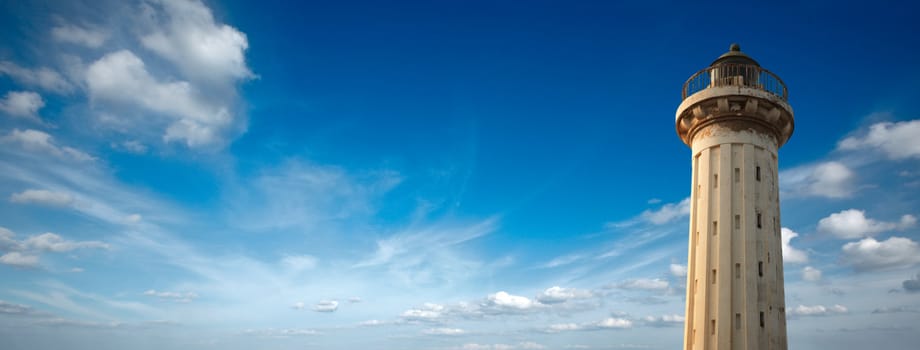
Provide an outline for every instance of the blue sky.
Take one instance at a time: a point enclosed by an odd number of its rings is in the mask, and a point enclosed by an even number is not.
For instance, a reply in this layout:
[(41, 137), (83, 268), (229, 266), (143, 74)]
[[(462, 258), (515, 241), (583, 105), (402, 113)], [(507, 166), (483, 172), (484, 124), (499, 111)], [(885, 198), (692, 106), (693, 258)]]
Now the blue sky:
[(690, 152), (673, 131), (682, 83), (735, 43), (786, 82), (796, 119), (796, 133), (779, 152), (786, 289), (790, 349), (880, 347), (907, 350), (920, 342), (920, 225), (920, 98), (916, 6), (893, 3), (788, 2), (778, 4), (530, 1), (332, 2), (141, 1), (1, 1), (0, 9), (0, 348), (7, 349), (602, 349), (674, 349), (682, 342)]

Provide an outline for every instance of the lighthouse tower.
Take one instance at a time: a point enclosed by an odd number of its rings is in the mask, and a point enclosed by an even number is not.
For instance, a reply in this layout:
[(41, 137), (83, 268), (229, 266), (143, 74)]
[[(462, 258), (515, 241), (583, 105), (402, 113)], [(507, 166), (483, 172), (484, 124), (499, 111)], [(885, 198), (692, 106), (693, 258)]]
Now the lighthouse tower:
[(692, 179), (689, 251), (684, 343), (684, 350), (721, 350), (736, 349), (783, 350), (787, 349), (777, 165), (777, 151), (790, 137), (794, 129), (793, 110), (787, 102), (787, 89), (780, 78), (762, 67), (753, 59), (742, 52), (737, 44), (732, 44), (729, 51), (690, 78), (683, 86), (682, 101), (676, 112), (676, 130), (683, 142), (692, 148)]

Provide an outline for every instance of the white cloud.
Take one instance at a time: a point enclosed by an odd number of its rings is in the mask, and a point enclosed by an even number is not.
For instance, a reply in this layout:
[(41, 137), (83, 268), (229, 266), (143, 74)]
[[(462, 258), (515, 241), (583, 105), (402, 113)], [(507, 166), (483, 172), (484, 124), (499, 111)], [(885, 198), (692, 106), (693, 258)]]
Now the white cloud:
[(898, 237), (892, 237), (884, 241), (878, 241), (870, 237), (861, 240), (857, 242), (852, 242), (845, 244), (842, 248), (843, 253), (842, 258), (843, 262), (858, 270), (876, 270), (889, 268), (906, 267), (920, 263), (920, 245), (908, 238)]
[(844, 306), (837, 304), (827, 307), (820, 305), (809, 306), (801, 305), (788, 309), (787, 313), (790, 317), (799, 316), (824, 316), (847, 313), (848, 309)]
[(21, 244), (15, 240), (15, 233), (12, 231), (3, 227), (0, 227), (0, 249), (7, 250), (17, 250), (21, 249)]
[(64, 24), (53, 27), (51, 32), (52, 38), (57, 41), (80, 45), (92, 48), (97, 48), (103, 45), (108, 38), (108, 33), (101, 30), (82, 27), (70, 24)]
[(852, 182), (855, 174), (844, 164), (836, 161), (830, 161), (822, 163), (803, 166), (784, 171), (779, 175), (780, 181), (780, 187), (786, 196), (813, 196), (831, 198), (845, 198), (851, 196), (854, 189)]
[(669, 315), (655, 316), (650, 316), (644, 317), (641, 321), (645, 326), (654, 327), (665, 327), (678, 326), (683, 325), (685, 320), (684, 316), (673, 314)]
[(633, 327), (633, 322), (627, 319), (611, 317), (600, 321), (576, 324), (577, 323), (570, 323), (552, 324), (543, 331), (550, 333), (555, 333), (567, 331), (585, 331), (609, 329), (625, 329)]
[(426, 329), (422, 331), (423, 334), (432, 335), (446, 335), (451, 336), (467, 334), (465, 330), (457, 328), (429, 328), (431, 329)]
[(870, 149), (880, 151), (891, 159), (920, 158), (920, 120), (910, 120), (912, 121), (894, 122), (884, 122), (873, 124), (865, 135), (848, 137), (840, 141), (838, 145), (838, 149), (843, 150), (863, 150)]
[(805, 266), (802, 271), (802, 279), (806, 281), (815, 282), (820, 281), (822, 277), (822, 271), (816, 268), (809, 266)]
[(589, 291), (572, 288), (563, 288), (556, 285), (545, 290), (537, 295), (536, 299), (539, 303), (550, 304), (562, 303), (570, 300), (592, 298), (594, 294)]
[(388, 323), (388, 322), (373, 319), (371, 320), (363, 321), (358, 324), (359, 326), (366, 327), (372, 327), (384, 325)]
[(60, 147), (54, 144), (52, 136), (44, 132), (36, 130), (28, 129), (23, 131), (15, 129), (7, 135), (0, 138), (0, 142), (17, 144), (24, 149), (31, 151), (47, 153), (61, 158), (79, 161), (90, 161), (95, 159), (95, 158), (79, 150), (69, 147)]
[(687, 271), (687, 266), (678, 264), (670, 264), (670, 268), (669, 269), (671, 274), (676, 277), (686, 277), (687, 275), (688, 269)]
[(58, 235), (53, 233), (45, 233), (40, 235), (32, 236), (22, 241), (17, 241), (13, 232), (0, 226), (0, 248), (10, 251), (0, 257), (0, 263), (21, 267), (34, 267), (38, 266), (39, 260), (39, 253), (43, 251), (60, 253), (72, 251), (78, 249), (90, 249), (94, 248), (103, 249), (108, 249), (109, 245), (105, 243), (97, 241), (72, 241), (64, 239)]
[(781, 230), (781, 235), (783, 259), (784, 263), (794, 264), (799, 263), (804, 263), (808, 262), (808, 254), (804, 251), (795, 248), (791, 246), (791, 240), (799, 236), (799, 234), (787, 228), (783, 227)]
[(30, 69), (21, 67), (9, 61), (0, 61), (0, 74), (4, 74), (25, 85), (39, 87), (51, 91), (59, 93), (65, 93), (73, 90), (73, 86), (58, 73), (55, 71), (44, 67), (36, 69)]
[(333, 312), (337, 310), (339, 305), (338, 301), (332, 300), (324, 300), (315, 304), (312, 309), (317, 312)]
[(668, 289), (669, 285), (669, 281), (662, 279), (657, 278), (653, 279), (638, 279), (625, 281), (620, 283), (616, 285), (617, 288), (633, 290), (664, 290)]
[(435, 320), (443, 316), (447, 309), (443, 305), (432, 303), (424, 303), (422, 307), (410, 309), (402, 313), (400, 317), (406, 320), (413, 321), (430, 321)]
[(210, 9), (200, 1), (160, 0), (152, 0), (151, 5), (144, 8), (151, 31), (140, 38), (141, 43), (148, 49), (173, 63), (188, 76), (211, 82), (223, 82), (254, 77), (245, 62), (245, 52), (249, 46), (246, 35), (233, 27), (216, 22)]
[(517, 344), (504, 344), (500, 343), (494, 344), (489, 344), (467, 343), (459, 347), (452, 348), (452, 349), (463, 350), (509, 350), (522, 349), (526, 350), (531, 349), (545, 349), (546, 347), (541, 344), (533, 342), (521, 342)]
[(187, 303), (192, 301), (198, 298), (197, 293), (191, 292), (172, 292), (166, 291), (148, 290), (143, 293), (146, 297), (147, 296), (155, 297), (163, 300), (167, 300), (175, 302), (183, 303)]
[(484, 303), (484, 306), (495, 307), (508, 310), (525, 310), (540, 306), (539, 302), (536, 302), (526, 297), (514, 295), (508, 293), (504, 291), (500, 291), (489, 295)]
[(646, 210), (639, 216), (644, 220), (653, 224), (659, 225), (664, 224), (689, 215), (690, 213), (690, 198), (688, 197), (677, 203), (668, 203), (656, 210)]
[(38, 266), (39, 258), (37, 255), (33, 255), (25, 254), (19, 252), (13, 251), (0, 256), (0, 263), (13, 266), (20, 267), (29, 267), (29, 268)]
[(35, 121), (41, 121), (38, 111), (46, 105), (40, 94), (29, 91), (9, 91), (0, 102), (0, 112), (4, 113), (10, 116)]
[(212, 104), (205, 101), (194, 86), (185, 81), (160, 82), (148, 72), (143, 61), (129, 50), (121, 50), (106, 55), (90, 65), (86, 72), (86, 80), (90, 95), (96, 101), (105, 101), (137, 107), (169, 117), (165, 122), (169, 124), (162, 138), (167, 141), (184, 141), (189, 147), (213, 145), (222, 141), (222, 134), (230, 127), (234, 120), (227, 107)]
[(898, 229), (906, 229), (916, 224), (916, 218), (911, 215), (903, 215), (899, 223), (878, 221), (873, 219), (867, 218), (863, 210), (849, 209), (831, 215), (820, 220), (818, 224), (818, 230), (842, 239), (856, 239), (874, 235), (883, 232)]
[(73, 204), (74, 200), (73, 196), (67, 193), (44, 190), (29, 189), (19, 193), (15, 193), (10, 196), (10, 201), (16, 203), (21, 203), (40, 204), (65, 207)]
[(109, 245), (105, 243), (97, 241), (71, 241), (64, 239), (58, 235), (53, 233), (44, 233), (39, 235), (30, 237), (23, 242), (23, 246), (30, 249), (41, 250), (53, 252), (66, 252), (78, 249), (108, 249)]

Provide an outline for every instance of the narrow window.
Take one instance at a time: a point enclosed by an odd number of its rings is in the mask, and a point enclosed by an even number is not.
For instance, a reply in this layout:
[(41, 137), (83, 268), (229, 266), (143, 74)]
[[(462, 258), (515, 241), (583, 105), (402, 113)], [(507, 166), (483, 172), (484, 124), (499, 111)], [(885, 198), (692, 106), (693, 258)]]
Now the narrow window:
[(765, 326), (765, 323), (764, 312), (760, 312), (760, 326), (763, 327)]
[(698, 243), (700, 235), (698, 230), (695, 235), (694, 241), (694, 245), (695, 247)]
[(755, 170), (755, 177), (756, 181), (761, 181), (761, 169), (758, 165)]
[(714, 319), (712, 320), (711, 321), (711, 334), (714, 335), (715, 335), (716, 331), (716, 320)]
[(757, 213), (756, 216), (756, 220), (757, 228), (762, 228), (762, 215), (761, 213)]
[(740, 219), (740, 215), (735, 215), (734, 218), (734, 225), (735, 229), (740, 229), (740, 224), (741, 226)]
[(694, 295), (698, 290), (698, 279), (695, 279), (694, 281), (694, 285), (693, 287), (694, 291)]
[(718, 231), (718, 223), (717, 221), (713, 221), (713, 235), (716, 235)]
[(759, 276), (762, 277), (763, 275), (763, 262), (761, 261), (758, 262), (758, 266)]
[(716, 283), (717, 275), (717, 271), (718, 270), (714, 269), (712, 271), (712, 284), (714, 284)]
[(740, 279), (741, 275), (741, 267), (740, 263), (736, 263), (735, 266), (735, 273), (736, 279)]
[(713, 186), (716, 190), (718, 187), (718, 183), (719, 185), (718, 178), (718, 174), (714, 174), (714, 184)]
[(735, 325), (736, 329), (740, 329), (741, 327), (741, 315), (740, 313), (736, 313), (735, 316)]
[(734, 168), (734, 182), (738, 183), (739, 181), (740, 183), (740, 168)]
[(767, 252), (767, 263), (770, 263), (771, 259), (770, 252)]

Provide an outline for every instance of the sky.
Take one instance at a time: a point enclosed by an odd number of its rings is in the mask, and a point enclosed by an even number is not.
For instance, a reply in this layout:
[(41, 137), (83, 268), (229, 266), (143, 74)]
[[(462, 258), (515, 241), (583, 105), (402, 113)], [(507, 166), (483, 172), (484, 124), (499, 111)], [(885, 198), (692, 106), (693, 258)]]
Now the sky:
[(914, 349), (920, 338), (920, 85), (918, 6), (896, 2), (799, 1), (710, 3), (605, 1), (214, 1), (182, 0), (4, 1), (0, 1), (0, 349), (45, 349), (672, 349), (681, 347), (686, 277), (690, 149), (678, 139), (673, 122), (683, 82), (735, 43), (787, 84), (796, 130), (779, 154), (786, 301), (790, 349), (865, 348)]

